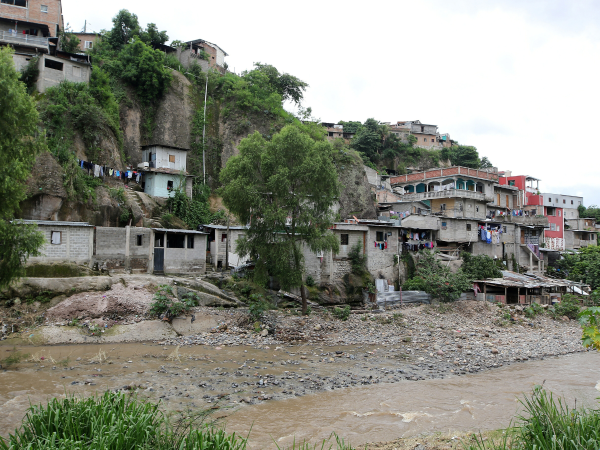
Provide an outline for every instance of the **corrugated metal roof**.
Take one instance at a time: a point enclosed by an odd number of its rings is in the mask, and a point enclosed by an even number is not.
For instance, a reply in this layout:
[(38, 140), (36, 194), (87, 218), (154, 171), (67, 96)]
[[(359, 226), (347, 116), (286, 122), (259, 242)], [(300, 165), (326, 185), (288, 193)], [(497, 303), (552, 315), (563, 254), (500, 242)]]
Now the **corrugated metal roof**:
[(499, 286), (527, 288), (532, 289), (544, 287), (564, 287), (581, 286), (583, 283), (578, 283), (567, 280), (550, 278), (539, 275), (529, 274), (521, 274), (510, 271), (502, 271), (503, 278), (499, 278), (484, 280), (479, 280), (475, 282)]
[(14, 222), (21, 222), (29, 224), (36, 224), (39, 226), (61, 226), (82, 227), (94, 227), (86, 222), (76, 222), (58, 221), (36, 220), (23, 220)]
[[(229, 227), (221, 225), (214, 225), (210, 224), (212, 225), (201, 225), (206, 228), (211, 228), (216, 229), (225, 230)], [(247, 230), (248, 228), (249, 227), (237, 226), (230, 226), (229, 229), (232, 230)]]
[(170, 233), (189, 234), (196, 234), (207, 235), (207, 233), (191, 230), (171, 229), (156, 228), (152, 228), (152, 230), (160, 232)]

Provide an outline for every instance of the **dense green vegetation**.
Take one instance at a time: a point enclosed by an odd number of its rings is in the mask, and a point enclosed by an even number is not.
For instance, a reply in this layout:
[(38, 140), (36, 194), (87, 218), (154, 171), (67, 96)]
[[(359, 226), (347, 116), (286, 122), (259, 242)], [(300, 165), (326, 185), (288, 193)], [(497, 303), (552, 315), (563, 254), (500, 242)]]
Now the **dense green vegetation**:
[(288, 125), (268, 141), (257, 132), (243, 140), (239, 146), (240, 154), (230, 159), (221, 174), (223, 200), (228, 209), (244, 223), (250, 224), (246, 237), (238, 240), (238, 254), (252, 256), (256, 261), (255, 278), (259, 281), (266, 281), (268, 275), (276, 276), (284, 288), (301, 287), (303, 302), (303, 312), (308, 311), (304, 288), (304, 261), (302, 247), (306, 246), (312, 251), (338, 250), (339, 242), (330, 231), (334, 218), (330, 209), (339, 193), (338, 177), (332, 161), (332, 145), (323, 138), (323, 133), (317, 139), (310, 134), (311, 128), (298, 125)]
[(19, 208), (19, 203), (26, 198), (26, 181), (30, 175), (32, 166), (37, 155), (45, 149), (45, 142), (37, 131), (38, 117), (34, 101), (27, 93), (25, 84), (21, 82), (13, 64), (12, 49), (3, 46), (0, 51), (0, 124), (0, 288), (7, 286), (11, 281), (23, 275), (25, 262), (31, 256), (39, 256), (39, 248), (44, 244), (44, 238), (36, 226), (28, 225), (13, 220)]
[(502, 278), (502, 274), (501, 270), (506, 269), (501, 261), (495, 260), (485, 255), (480, 255), (474, 256), (467, 252), (463, 252), (461, 256), (463, 260), (463, 264), (461, 267), (462, 272), (471, 280), (480, 280), (494, 278)]
[(557, 261), (554, 268), (547, 269), (551, 275), (560, 277), (575, 281), (582, 281), (591, 286), (592, 290), (600, 289), (600, 247), (596, 246), (590, 246), (585, 248), (580, 249), (578, 253), (568, 254), (563, 254), (563, 258)]
[(218, 220), (224, 218), (224, 211), (219, 211), (215, 213), (210, 211), (209, 204), (210, 189), (206, 185), (200, 184), (195, 184), (193, 190), (193, 196), (191, 200), (184, 192), (179, 190), (175, 191), (174, 195), (168, 199), (167, 205), (170, 212), (177, 217), (184, 221), (189, 228), (195, 230), (200, 225), (213, 223)]
[(493, 166), (487, 157), (480, 159), (478, 151), (475, 147), (458, 145), (440, 150), (432, 150), (421, 148), (416, 145), (417, 140), (413, 135), (409, 135), (406, 140), (402, 140), (392, 132), (389, 126), (381, 123), (371, 117), (362, 124), (355, 121), (341, 121), (337, 123), (344, 125), (344, 133), (355, 133), (350, 146), (361, 154), (366, 165), (376, 169), (392, 169), (400, 173), (405, 173), (408, 167), (426, 169), (439, 166), (443, 162), (473, 168), (486, 168)]
[[(505, 268), (502, 264), (485, 255), (474, 256), (465, 252), (461, 254), (463, 265), (456, 273), (452, 273), (450, 269), (436, 258), (435, 252), (424, 250), (417, 255), (418, 262), (414, 268), (409, 266), (407, 281), (403, 284), (402, 289), (406, 291), (424, 291), (430, 294), (432, 298), (447, 302), (457, 300), (462, 293), (471, 289), (473, 281), (489, 278), (502, 278), (501, 270)], [(402, 260), (412, 260), (412, 256), (408, 255)], [(404, 261), (411, 264), (411, 261)]]
[(600, 209), (597, 205), (592, 205), (588, 207), (587, 208), (582, 205), (579, 205), (578, 209), (579, 213), (579, 217), (584, 218), (595, 218), (597, 222), (599, 222), (600, 224)]
[(531, 395), (524, 398), (521, 403), (525, 411), (517, 417), (515, 423), (505, 431), (500, 439), (490, 439), (476, 438), (474, 443), (465, 447), (469, 450), (559, 450), (586, 450), (600, 448), (600, 409), (570, 408), (564, 400), (555, 398), (552, 393), (548, 393), (538, 385)]
[(122, 450), (139, 448), (150, 449), (167, 449), (196, 450), (204, 449), (243, 450), (246, 446), (246, 440), (235, 435), (228, 435), (224, 431), (203, 422), (207, 414), (192, 414), (190, 418), (173, 423), (161, 412), (156, 404), (140, 401), (129, 395), (120, 393), (106, 392), (102, 397), (55, 399), (51, 400), (47, 405), (31, 406), (23, 422), (23, 426), (6, 440), (0, 439), (0, 449), (5, 450), (13, 449), (110, 450)]

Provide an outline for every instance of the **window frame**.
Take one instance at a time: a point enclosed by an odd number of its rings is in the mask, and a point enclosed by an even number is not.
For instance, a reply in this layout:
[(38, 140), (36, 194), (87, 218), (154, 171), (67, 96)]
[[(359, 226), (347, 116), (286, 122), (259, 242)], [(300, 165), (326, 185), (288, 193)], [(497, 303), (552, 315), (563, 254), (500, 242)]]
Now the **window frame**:
[(349, 244), (349, 234), (340, 234), (340, 245), (343, 246), (348, 246)]
[[(384, 232), (382, 231), (376, 231), (376, 242), (384, 242)], [(381, 236), (381, 240), (380, 238)]]
[(192, 234), (188, 235), (187, 234), (187, 238), (186, 247), (188, 249), (194, 249), (195, 241), (195, 236)]
[(143, 235), (138, 234), (137, 236), (136, 234), (136, 246), (139, 247), (143, 246)]
[[(53, 245), (62, 245), (62, 231), (51, 231), (50, 234), (50, 244)], [(59, 242), (57, 243), (54, 242), (54, 238), (55, 234), (58, 234), (58, 238)]]
[(84, 41), (84, 49), (93, 49), (93, 47), (94, 41)]
[(48, 11), (48, 5), (40, 5), (40, 10), (42, 13), (46, 13), (47, 15)]

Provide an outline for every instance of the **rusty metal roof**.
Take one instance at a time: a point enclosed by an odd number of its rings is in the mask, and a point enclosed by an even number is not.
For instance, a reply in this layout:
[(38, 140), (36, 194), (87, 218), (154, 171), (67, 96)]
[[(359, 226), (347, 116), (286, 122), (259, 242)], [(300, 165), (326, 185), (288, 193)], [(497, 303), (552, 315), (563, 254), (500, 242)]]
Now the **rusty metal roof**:
[(510, 271), (502, 271), (503, 278), (499, 278), (475, 281), (475, 282), (498, 286), (509, 287), (515, 287), (532, 289), (546, 287), (546, 288), (559, 287), (588, 286), (587, 285), (567, 280), (550, 278), (539, 275), (529, 274), (521, 274)]

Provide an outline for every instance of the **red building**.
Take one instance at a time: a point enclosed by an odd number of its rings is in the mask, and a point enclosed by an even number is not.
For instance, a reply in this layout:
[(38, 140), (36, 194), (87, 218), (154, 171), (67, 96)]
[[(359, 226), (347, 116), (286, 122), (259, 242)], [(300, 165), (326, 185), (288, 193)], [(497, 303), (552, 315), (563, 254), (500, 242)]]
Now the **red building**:
[(564, 209), (560, 207), (550, 206), (545, 206), (547, 202), (545, 197), (555, 195), (553, 194), (542, 194), (539, 189), (539, 179), (525, 175), (521, 175), (513, 176), (509, 170), (505, 172), (500, 172), (499, 183), (502, 185), (516, 186), (519, 190), (517, 202), (514, 202), (518, 209), (527, 215), (532, 216), (542, 215), (548, 218), (550, 228), (546, 229), (544, 233), (544, 241), (546, 248), (561, 250), (565, 250), (564, 231)]

